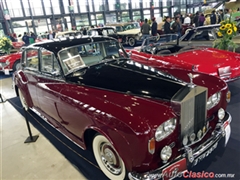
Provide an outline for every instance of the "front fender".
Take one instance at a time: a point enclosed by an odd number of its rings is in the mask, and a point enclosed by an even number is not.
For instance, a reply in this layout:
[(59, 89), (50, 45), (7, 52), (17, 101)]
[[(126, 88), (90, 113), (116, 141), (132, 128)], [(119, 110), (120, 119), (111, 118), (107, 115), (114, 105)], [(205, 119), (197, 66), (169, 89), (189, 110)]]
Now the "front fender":
[[(133, 163), (132, 156), (132, 151), (130, 147), (130, 144), (124, 136), (119, 132), (115, 129), (108, 127), (100, 128), (95, 126), (91, 126), (86, 129), (84, 133), (85, 135), (86, 130), (89, 129), (93, 130), (106, 137), (116, 150), (124, 162), (125, 164), (125, 166), (128, 171), (132, 171), (132, 165), (133, 167), (132, 161)], [(88, 142), (84, 142), (85, 144)]]

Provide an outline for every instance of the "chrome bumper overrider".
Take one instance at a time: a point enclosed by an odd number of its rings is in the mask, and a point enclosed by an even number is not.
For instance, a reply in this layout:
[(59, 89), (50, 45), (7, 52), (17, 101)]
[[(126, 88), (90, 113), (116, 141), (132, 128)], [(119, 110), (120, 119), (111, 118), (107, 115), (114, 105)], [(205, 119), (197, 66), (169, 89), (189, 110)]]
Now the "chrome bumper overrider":
[[(225, 117), (222, 121), (222, 122), (217, 124), (212, 134), (211, 138), (210, 138), (198, 147), (196, 149), (192, 149), (192, 148), (187, 146), (183, 149), (185, 149), (185, 153), (184, 153), (171, 162), (166, 164), (163, 166), (155, 170), (143, 173), (131, 172), (129, 172), (128, 176), (130, 180), (148, 180), (155, 179), (156, 175), (160, 175), (162, 174), (162, 170), (183, 158), (186, 158), (188, 167), (192, 167), (196, 165), (200, 161), (204, 158), (208, 156), (215, 148), (217, 148), (218, 143), (223, 137), (224, 139), (226, 134), (225, 131), (224, 126), (226, 123), (230, 125), (230, 123), (232, 119), (231, 115), (228, 113), (226, 113)], [(160, 177), (162, 176), (157, 176)]]

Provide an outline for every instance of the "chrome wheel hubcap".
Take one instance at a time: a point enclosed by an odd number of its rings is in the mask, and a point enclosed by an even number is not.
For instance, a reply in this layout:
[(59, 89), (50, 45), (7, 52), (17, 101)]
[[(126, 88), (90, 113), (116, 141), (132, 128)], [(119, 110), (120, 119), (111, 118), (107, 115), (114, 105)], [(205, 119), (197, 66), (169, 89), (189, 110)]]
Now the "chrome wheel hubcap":
[(105, 166), (108, 171), (115, 175), (119, 175), (121, 173), (122, 169), (122, 165), (119, 159), (119, 157), (117, 153), (115, 151), (111, 145), (112, 144), (107, 143), (103, 143), (100, 148), (101, 158), (103, 165)]

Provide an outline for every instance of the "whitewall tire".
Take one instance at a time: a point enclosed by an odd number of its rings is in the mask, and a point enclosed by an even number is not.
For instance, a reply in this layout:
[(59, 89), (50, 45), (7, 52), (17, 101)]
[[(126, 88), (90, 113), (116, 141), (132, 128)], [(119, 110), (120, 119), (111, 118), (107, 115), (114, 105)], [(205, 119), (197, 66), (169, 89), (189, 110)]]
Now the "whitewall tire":
[(112, 145), (108, 140), (107, 138), (102, 135), (99, 134), (94, 137), (92, 145), (93, 149), (93, 152), (96, 160), (99, 166), (102, 171), (109, 179), (114, 180), (124, 180), (126, 176), (126, 170), (125, 165), (122, 159)]
[(28, 106), (26, 100), (23, 95), (20, 89), (18, 89), (19, 95), (20, 100), (23, 107), (26, 111), (28, 110)]

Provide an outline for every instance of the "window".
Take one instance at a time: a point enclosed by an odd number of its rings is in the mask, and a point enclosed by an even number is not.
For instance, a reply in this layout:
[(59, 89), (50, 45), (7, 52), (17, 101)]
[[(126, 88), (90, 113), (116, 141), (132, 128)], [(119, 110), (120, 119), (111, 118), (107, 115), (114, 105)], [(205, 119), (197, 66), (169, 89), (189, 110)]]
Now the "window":
[(42, 57), (41, 64), (41, 72), (51, 74), (60, 74), (60, 70), (58, 62), (54, 54), (54, 53), (51, 52), (44, 49), (41, 52)]
[[(54, 14), (61, 14), (59, 2), (59, 0), (51, 0), (52, 2), (53, 10)], [(44, 5), (45, 7), (45, 4)]]
[(131, 0), (131, 4), (133, 9), (137, 9), (140, 8), (140, 4), (139, 0)]
[(144, 0), (142, 1), (143, 5), (143, 8), (149, 8), (150, 6), (150, 0)]
[(45, 14), (43, 12), (42, 5), (41, 1), (39, 1), (33, 0), (35, 1), (31, 0), (30, 1), (29, 0), (30, 4), (33, 16), (41, 15)]
[[(47, 16), (48, 15), (52, 15), (51, 8), (51, 4), (49, 0), (43, 0), (45, 11)], [(59, 8), (59, 7), (58, 6), (58, 8)]]
[(96, 0), (98, 1), (94, 1), (94, 7), (96, 12), (99, 11), (105, 11), (105, 5), (104, 0)]
[[(9, 10), (9, 13), (11, 17), (21, 17), (23, 16), (23, 12), (22, 12), (20, 0), (11, 1), (7, 0), (6, 3)], [(29, 10), (28, 1), (26, 7), (27, 9), (25, 11), (27, 15), (27, 10), (29, 13)], [(5, 6), (4, 8), (6, 8)]]
[(28, 50), (24, 53), (26, 53), (26, 67), (31, 70), (35, 70), (38, 71), (39, 69), (39, 61), (38, 54), (38, 50), (34, 49), (32, 50)]
[(79, 0), (80, 12), (82, 13), (83, 12), (87, 12), (87, 0)]
[(121, 10), (126, 10), (130, 8), (128, 6), (129, 0), (121, 0), (120, 6)]
[(72, 72), (74, 72), (86, 66), (90, 66), (97, 63), (101, 62), (104, 60), (109, 59), (113, 59), (127, 56), (124, 52), (119, 45), (117, 41), (105, 41), (103, 42), (86, 44), (78, 46), (71, 47), (67, 49), (65, 49), (59, 52), (59, 57), (63, 68), (64, 74), (68, 74)]
[(116, 5), (119, 9), (119, 4), (116, 4), (116, 0), (107, 1), (109, 2), (109, 10), (111, 11), (116, 10)]

